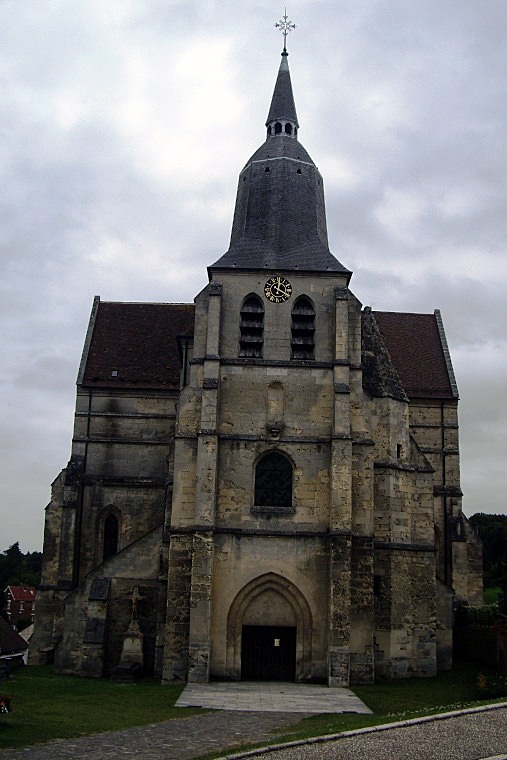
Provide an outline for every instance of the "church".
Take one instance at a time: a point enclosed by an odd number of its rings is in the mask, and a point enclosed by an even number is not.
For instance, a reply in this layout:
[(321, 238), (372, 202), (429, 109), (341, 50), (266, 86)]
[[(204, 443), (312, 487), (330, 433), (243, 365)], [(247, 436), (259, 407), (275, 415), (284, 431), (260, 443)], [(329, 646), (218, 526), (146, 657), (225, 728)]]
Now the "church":
[(223, 680), (282, 680), (339, 686), (414, 676), (431, 676), (452, 666), (452, 614), (454, 602), (482, 603), (481, 544), (462, 512), (459, 461), (458, 393), (440, 311), (425, 314), (376, 311), (363, 306), (349, 288), (352, 273), (329, 249), (322, 176), (301, 142), (285, 45), (266, 122), (266, 138), (240, 171), (229, 249), (208, 267), (209, 282), (191, 304), (106, 302), (95, 297), (78, 375), (71, 460), (54, 481), (45, 516), (44, 561), (31, 649), (31, 662), (52, 662), (56, 673), (98, 677), (112, 675), (125, 658), (125, 642), (136, 637), (142, 670), (166, 683)]

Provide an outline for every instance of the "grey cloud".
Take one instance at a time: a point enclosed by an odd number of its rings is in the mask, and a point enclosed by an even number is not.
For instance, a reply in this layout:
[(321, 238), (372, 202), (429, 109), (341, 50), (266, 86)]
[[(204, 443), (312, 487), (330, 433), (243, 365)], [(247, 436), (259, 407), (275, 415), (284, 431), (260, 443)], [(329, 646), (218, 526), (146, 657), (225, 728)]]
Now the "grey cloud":
[[(206, 282), (206, 266), (227, 250), (238, 171), (261, 142), (283, 39), (272, 27), (277, 18), (267, 0), (242, 3), (242, 25), (232, 2), (139, 0), (135, 3), (72, 4), (27, 0), (0, 4), (0, 40), (5, 81), (0, 96), (0, 217), (2, 402), (3, 480), (5, 487), (2, 526), (5, 545), (19, 539), (25, 549), (41, 548), (42, 508), (49, 500), (49, 483), (69, 457), (75, 379), (93, 295), (112, 300), (190, 301)], [(298, 27), (289, 40), (290, 63), (303, 143), (324, 174), (331, 251), (355, 273), (350, 286), (362, 302), (380, 309), (442, 311), (462, 397), (461, 424), (465, 501), (468, 509), (503, 511), (503, 453), (506, 362), (504, 318), (507, 163), (506, 142), (507, 50), (504, 43), (507, 6), (494, 0), (432, 0), (415, 4), (400, 0), (333, 3), (310, 0), (290, 10)], [(211, 94), (204, 109), (196, 108), (195, 93)]]

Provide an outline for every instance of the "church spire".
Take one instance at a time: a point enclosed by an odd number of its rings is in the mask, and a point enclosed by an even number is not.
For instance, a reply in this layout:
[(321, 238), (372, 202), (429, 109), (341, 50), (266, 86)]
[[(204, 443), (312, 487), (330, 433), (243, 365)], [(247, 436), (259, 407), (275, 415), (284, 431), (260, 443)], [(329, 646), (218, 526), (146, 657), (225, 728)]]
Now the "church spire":
[(297, 131), (299, 127), (292, 88), (288, 63), (288, 54), (285, 48), (284, 48), (271, 103), (266, 123), (268, 137), (282, 135), (297, 138)]
[(267, 130), (267, 137), (274, 136), (286, 136), (297, 138), (297, 131), (299, 127), (293, 94), (288, 63), (288, 53), (286, 47), (286, 40), (288, 32), (295, 28), (295, 24), (289, 21), (285, 8), (284, 17), (274, 25), (281, 30), (284, 36), (284, 45), (282, 53), (282, 57), (266, 124)]
[[(229, 249), (221, 258), (209, 267), (209, 272), (224, 270), (259, 270), (275, 272), (319, 272), (344, 274), (348, 280), (351, 274), (333, 255), (329, 250), (322, 178), (310, 156), (297, 138), (298, 124), (287, 59), (288, 55), (285, 44), (267, 120), (267, 139), (250, 158), (240, 174)], [(280, 25), (285, 37), (291, 27), (286, 15)]]

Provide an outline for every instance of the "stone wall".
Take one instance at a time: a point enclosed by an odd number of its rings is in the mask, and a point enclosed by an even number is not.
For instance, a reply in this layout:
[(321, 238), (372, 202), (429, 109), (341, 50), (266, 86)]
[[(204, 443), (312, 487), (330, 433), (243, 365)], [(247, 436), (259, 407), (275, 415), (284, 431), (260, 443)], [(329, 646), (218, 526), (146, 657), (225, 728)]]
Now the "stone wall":
[(119, 662), (124, 636), (131, 620), (133, 590), (137, 587), (142, 597), (138, 605), (139, 613), (138, 621), (144, 638), (146, 673), (153, 673), (155, 666), (155, 648), (157, 628), (165, 607), (165, 584), (159, 582), (161, 531), (161, 526), (114, 556), (93, 573), (89, 574), (83, 583), (64, 598), (63, 637), (56, 647), (55, 656), (55, 672), (62, 674), (80, 674), (96, 677), (107, 675)]
[[(182, 391), (78, 389), (73, 452), (68, 467), (56, 481), (46, 515), (45, 562), (35, 639), (40, 658), (54, 650), (57, 672), (108, 675), (119, 661), (123, 636), (130, 622), (132, 589), (140, 590), (139, 624), (144, 637), (144, 666), (167, 682), (241, 677), (242, 626), (285, 626), (296, 629), (296, 680), (326, 682), (331, 686), (373, 682), (376, 675), (393, 678), (434, 675), (438, 658), (443, 668), (449, 666), (451, 580), (460, 599), (479, 596), (480, 546), (462, 515), (456, 402), (408, 401), (385, 349), (375, 365), (376, 333), (361, 341), (361, 305), (346, 287), (346, 275), (308, 276), (301, 272), (291, 273), (292, 298), (276, 305), (263, 298), (267, 275), (243, 272), (222, 273), (197, 296), (194, 346), (187, 337)], [(291, 502), (283, 507), (255, 502), (256, 466), (265, 453), (282, 454), (292, 470)], [(239, 357), (240, 308), (249, 293), (257, 293), (265, 308), (262, 358)], [(291, 360), (292, 306), (303, 293), (315, 309), (315, 360)], [(104, 525), (109, 515), (115, 515), (119, 529), (117, 553), (104, 561)], [(379, 381), (363, 388), (363, 358)]]
[[(211, 677), (239, 679), (240, 673), (240, 642), (242, 625), (297, 625), (300, 649), (299, 648), (296, 675), (298, 680), (325, 680), (327, 673), (327, 637), (329, 566), (329, 550), (325, 539), (311, 536), (295, 538), (289, 535), (236, 535), (229, 533), (217, 533), (215, 540), (215, 548), (212, 607), (213, 611)], [(302, 641), (305, 635), (308, 640), (306, 646)]]
[(375, 600), (375, 673), (376, 677), (399, 678), (415, 676), (436, 676), (436, 603), (434, 553), (430, 552), (389, 548), (375, 550), (376, 595)]

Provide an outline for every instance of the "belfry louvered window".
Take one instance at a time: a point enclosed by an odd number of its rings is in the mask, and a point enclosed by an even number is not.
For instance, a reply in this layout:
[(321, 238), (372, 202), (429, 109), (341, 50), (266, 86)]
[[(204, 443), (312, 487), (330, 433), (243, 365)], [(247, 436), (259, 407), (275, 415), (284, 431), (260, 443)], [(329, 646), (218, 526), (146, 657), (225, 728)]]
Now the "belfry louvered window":
[(264, 309), (262, 302), (258, 296), (254, 295), (250, 295), (245, 299), (241, 308), (240, 317), (240, 331), (239, 356), (243, 357), (258, 358), (262, 358), (263, 345)]
[(315, 316), (315, 312), (312, 304), (307, 297), (301, 296), (295, 303), (292, 312), (291, 341), (291, 355), (292, 359), (312, 360), (314, 358)]

